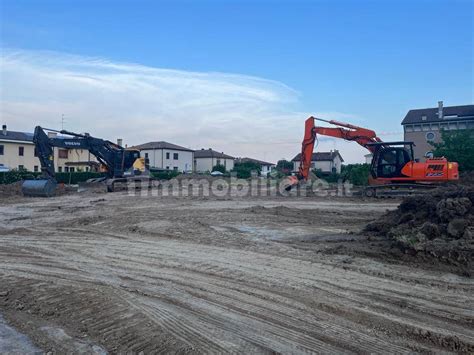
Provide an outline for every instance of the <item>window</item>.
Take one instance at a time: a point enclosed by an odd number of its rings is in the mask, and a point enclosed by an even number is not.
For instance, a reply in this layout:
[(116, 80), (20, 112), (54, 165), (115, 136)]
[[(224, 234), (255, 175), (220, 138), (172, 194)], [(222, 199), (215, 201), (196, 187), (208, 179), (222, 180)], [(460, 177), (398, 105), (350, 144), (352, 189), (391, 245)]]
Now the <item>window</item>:
[(216, 165), (221, 165), (221, 160), (219, 159), (216, 160)]
[(174, 172), (175, 171), (178, 171), (178, 167), (174, 166), (176, 167), (173, 167)]
[(168, 151), (166, 154), (166, 159), (170, 159), (170, 154)]
[(429, 132), (427, 133), (426, 134), (426, 138), (427, 142), (431, 142), (434, 141), (435, 137), (435, 133), (433, 132)]
[(166, 170), (169, 170), (170, 169), (169, 166), (166, 166)]
[(178, 153), (173, 153), (173, 158), (174, 160), (178, 160), (179, 158), (179, 157)]
[(148, 159), (149, 158), (149, 154), (147, 153), (145, 153), (145, 159)]
[(24, 165), (19, 165), (18, 168), (20, 170), (24, 170)]
[(37, 150), (35, 146), (34, 151), (34, 157), (38, 157)]
[(4, 155), (4, 145), (0, 145), (0, 155)]
[(66, 149), (59, 149), (58, 152), (58, 157), (61, 159), (67, 159), (68, 157), (68, 150)]
[(36, 164), (34, 167), (34, 172), (38, 172), (39, 170), (38, 166)]
[(62, 167), (58, 167), (58, 172), (62, 172)]
[(90, 168), (89, 167), (85, 167), (85, 171), (88, 172), (89, 172)]
[(69, 170), (69, 172), (75, 172), (75, 168), (74, 167), (70, 167)]
[(64, 172), (69, 172), (69, 167), (64, 167)]
[(422, 115), (421, 117), (422, 121), (426, 121), (427, 120), (427, 116), (426, 115)]
[(24, 156), (24, 148), (25, 147), (21, 146), (19, 148), (19, 156)]

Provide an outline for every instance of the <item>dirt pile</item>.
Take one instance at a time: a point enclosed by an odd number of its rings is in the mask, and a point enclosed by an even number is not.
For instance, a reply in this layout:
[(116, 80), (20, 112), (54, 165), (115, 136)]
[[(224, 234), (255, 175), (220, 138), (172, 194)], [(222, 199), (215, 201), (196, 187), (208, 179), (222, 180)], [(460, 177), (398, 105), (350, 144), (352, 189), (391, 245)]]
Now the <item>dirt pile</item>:
[(425, 195), (408, 197), (403, 200), (398, 209), (388, 212), (377, 220), (367, 225), (365, 231), (388, 237), (394, 240), (395, 244), (407, 253), (423, 256), (430, 256), (457, 265), (462, 265), (471, 269), (473, 265), (471, 261), (474, 255), (474, 184), (467, 183), (437, 189)]

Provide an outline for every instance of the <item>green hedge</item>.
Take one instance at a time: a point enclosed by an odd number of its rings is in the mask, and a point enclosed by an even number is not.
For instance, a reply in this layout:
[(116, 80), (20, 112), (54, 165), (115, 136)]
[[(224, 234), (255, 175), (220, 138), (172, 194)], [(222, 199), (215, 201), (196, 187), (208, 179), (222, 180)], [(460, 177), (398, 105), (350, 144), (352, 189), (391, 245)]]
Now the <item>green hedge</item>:
[[(80, 182), (84, 182), (89, 179), (93, 178), (97, 178), (105, 176), (105, 173), (87, 172), (75, 172), (69, 173), (70, 172), (65, 172), (61, 173), (56, 173), (55, 177), (58, 183), (72, 184), (76, 184)], [(0, 184), (8, 184), (23, 180), (34, 179), (38, 178), (42, 174), (38, 172), (30, 172), (26, 170), (12, 170), (8, 172), (0, 172)]]
[(30, 172), (26, 170), (17, 170), (16, 169), (6, 172), (0, 172), (0, 184), (9, 184), (17, 182), (22, 180), (29, 179), (33, 179), (39, 176), (41, 174), (39, 173)]
[(161, 180), (169, 180), (174, 178), (181, 174), (180, 172), (172, 170), (168, 171), (151, 172), (150, 175), (154, 178)]

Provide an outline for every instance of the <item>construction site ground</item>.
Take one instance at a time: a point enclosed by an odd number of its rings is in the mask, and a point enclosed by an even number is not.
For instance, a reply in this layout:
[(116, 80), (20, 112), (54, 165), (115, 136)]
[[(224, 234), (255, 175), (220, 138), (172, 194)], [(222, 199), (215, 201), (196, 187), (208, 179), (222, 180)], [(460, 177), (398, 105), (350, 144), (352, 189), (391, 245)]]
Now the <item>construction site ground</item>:
[(461, 272), (453, 265), (413, 257), (392, 246), (388, 239), (360, 234), (365, 225), (399, 204), (397, 200), (364, 200), (354, 197), (252, 197), (240, 198), (128, 196), (125, 191), (108, 194), (89, 193), (64, 195), (48, 199), (14, 197), (0, 197), (0, 316), (10, 334), (12, 328), (25, 335), (33, 346), (45, 352), (103, 353), (108, 352), (224, 353), (229, 352), (252, 353), (335, 353), (474, 352), (474, 283), (469, 270)]

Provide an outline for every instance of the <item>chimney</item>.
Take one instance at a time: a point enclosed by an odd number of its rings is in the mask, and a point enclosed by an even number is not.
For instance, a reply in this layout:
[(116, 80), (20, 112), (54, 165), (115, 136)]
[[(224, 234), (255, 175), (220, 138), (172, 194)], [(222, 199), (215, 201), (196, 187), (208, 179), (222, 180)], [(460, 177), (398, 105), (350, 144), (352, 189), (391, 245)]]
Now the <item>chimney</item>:
[(117, 145), (122, 146), (123, 144), (123, 139), (119, 138), (117, 140)]
[(2, 125), (2, 133), (5, 137), (7, 134), (7, 125), (3, 124), (5, 125)]
[(438, 101), (438, 117), (439, 119), (443, 119), (443, 101)]

